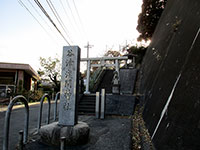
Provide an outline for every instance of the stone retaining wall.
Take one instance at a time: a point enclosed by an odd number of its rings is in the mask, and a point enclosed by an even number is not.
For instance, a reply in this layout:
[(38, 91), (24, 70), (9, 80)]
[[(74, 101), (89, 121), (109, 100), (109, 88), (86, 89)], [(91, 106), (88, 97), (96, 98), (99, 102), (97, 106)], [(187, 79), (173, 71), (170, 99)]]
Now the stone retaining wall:
[(144, 101), (145, 107), (143, 115), (147, 127), (155, 145), (156, 149), (198, 149), (200, 145), (199, 141), (200, 137), (200, 91), (199, 93), (200, 85), (200, 32), (200, 1), (180, 0), (168, 0), (167, 6), (162, 15), (152, 39), (152, 42), (147, 51), (140, 73), (141, 78), (140, 93), (145, 95)]

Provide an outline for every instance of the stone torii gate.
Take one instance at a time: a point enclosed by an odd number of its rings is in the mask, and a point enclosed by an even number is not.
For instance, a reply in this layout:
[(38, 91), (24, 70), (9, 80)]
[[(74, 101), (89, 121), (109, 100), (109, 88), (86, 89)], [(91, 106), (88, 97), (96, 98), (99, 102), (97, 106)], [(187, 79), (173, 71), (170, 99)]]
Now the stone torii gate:
[[(81, 61), (87, 61), (87, 68), (86, 89), (85, 93), (88, 94), (90, 93), (89, 90), (90, 75), (90, 71), (91, 67), (114, 67), (115, 69), (118, 73), (119, 75), (120, 62), (121, 60), (125, 60), (125, 64), (128, 59), (128, 57), (126, 56), (122, 56), (124, 57), (104, 57), (88, 58), (82, 58)], [(91, 64), (91, 61), (98, 61), (101, 63), (97, 64)], [(112, 61), (112, 63), (108, 62), (110, 63), (106, 63), (106, 61)]]

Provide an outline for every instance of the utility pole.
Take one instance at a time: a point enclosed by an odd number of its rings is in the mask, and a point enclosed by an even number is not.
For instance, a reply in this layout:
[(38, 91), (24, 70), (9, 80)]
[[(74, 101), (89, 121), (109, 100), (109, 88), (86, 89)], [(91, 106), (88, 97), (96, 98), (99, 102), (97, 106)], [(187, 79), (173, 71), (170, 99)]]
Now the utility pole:
[(83, 48), (87, 48), (87, 58), (89, 58), (89, 49), (93, 47), (93, 45), (91, 45), (90, 46), (89, 41), (86, 46)]
[[(87, 94), (91, 93), (89, 91), (89, 86), (90, 72), (90, 68), (91, 64), (90, 66), (90, 60), (88, 60), (87, 63), (87, 76), (86, 89), (85, 93)], [(89, 41), (85, 47), (86, 49), (87, 47), (87, 58), (89, 58), (89, 49), (93, 47), (93, 45), (91, 45), (90, 46)]]

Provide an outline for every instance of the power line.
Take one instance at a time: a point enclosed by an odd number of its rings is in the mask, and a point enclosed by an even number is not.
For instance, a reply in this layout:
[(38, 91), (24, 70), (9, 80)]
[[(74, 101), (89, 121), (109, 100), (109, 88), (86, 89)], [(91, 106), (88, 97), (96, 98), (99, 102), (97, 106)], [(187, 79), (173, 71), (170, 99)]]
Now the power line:
[(41, 4), (38, 0), (34, 0), (35, 2), (41, 10), (52, 24), (63, 38), (67, 43), (69, 46), (70, 44), (63, 34), (62, 33), (58, 28), (54, 22), (48, 14)]
[(32, 1), (28, 0), (29, 3), (35, 11), (45, 23), (48, 27), (52, 30), (52, 29), (42, 16), (41, 16), (39, 12), (34, 6), (31, 2)]
[(76, 22), (76, 20), (73, 14), (73, 12), (69, 3), (68, 0), (66, 0), (68, 7), (70, 11), (75, 22)]
[[(86, 34), (82, 21), (82, 20), (79, 14), (78, 10), (76, 6), (76, 4), (74, 0), (72, 0), (73, 2), (74, 7), (76, 12), (79, 19), (79, 21), (81, 25), (84, 32), (84, 34)], [(87, 36), (86, 35), (86, 37), (87, 37)]]
[(76, 20), (72, 10), (69, 2), (67, 1), (69, 0), (66, 0), (67, 4), (68, 7), (71, 13), (73, 19), (79, 31), (81, 36), (82, 36), (81, 31)]
[(63, 9), (66, 16), (68, 18), (70, 23), (71, 23), (72, 27), (72, 28), (76, 30), (76, 29), (72, 23), (73, 22), (69, 16), (66, 10), (62, 1), (63, 0), (59, 0)]
[(90, 46), (89, 41), (86, 46), (83, 47), (86, 48), (87, 48), (87, 58), (89, 58), (89, 49), (93, 47), (93, 45), (91, 45)]
[[(27, 0), (31, 6), (40, 17), (43, 21), (53, 33), (56, 37), (56, 34), (47, 22), (42, 16), (32, 3), (30, 0)], [(58, 44), (56, 45), (59, 45), (56, 39), (51, 36), (51, 34), (49, 35), (52, 37), (53, 41), (54, 41)]]
[(60, 25), (67, 36), (71, 42), (72, 42), (72, 41), (69, 35), (69, 32), (63, 22), (61, 18), (55, 8), (52, 2), (50, 1), (52, 0), (47, 1), (49, 0), (46, 0), (47, 3), (54, 15), (56, 19)]
[(31, 12), (28, 8), (29, 7), (25, 7), (27, 6), (20, 0), (18, 0), (18, 3), (27, 10), (30, 14), (38, 23), (47, 34), (49, 36), (52, 38), (52, 37), (47, 31), (44, 27), (39, 21)]

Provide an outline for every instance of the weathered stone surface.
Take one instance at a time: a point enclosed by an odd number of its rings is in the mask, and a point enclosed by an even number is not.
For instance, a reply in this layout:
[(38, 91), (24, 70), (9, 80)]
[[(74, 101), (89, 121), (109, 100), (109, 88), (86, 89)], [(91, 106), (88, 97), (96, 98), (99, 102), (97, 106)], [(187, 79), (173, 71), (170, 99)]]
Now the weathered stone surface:
[(59, 124), (62, 125), (75, 125), (77, 122), (77, 112), (76, 110), (77, 106), (77, 102), (79, 98), (79, 82), (80, 62), (80, 48), (77, 46), (67, 46), (63, 48), (62, 70), (61, 85), (60, 103), (59, 114)]
[(112, 94), (117, 94), (115, 95), (120, 94), (120, 90), (118, 89), (120, 89), (120, 85), (119, 84), (117, 85), (113, 85), (112, 88)]
[(115, 70), (113, 79), (112, 84), (113, 84), (112, 87), (112, 93), (115, 94), (119, 94), (120, 92), (120, 85), (119, 76), (117, 70), (116, 72)]
[(56, 146), (60, 145), (60, 138), (62, 137), (66, 137), (66, 142), (65, 140), (66, 145), (70, 146), (74, 145), (78, 145), (87, 143), (89, 137), (90, 129), (87, 123), (81, 122), (77, 122), (79, 123), (74, 126), (62, 126), (58, 125), (58, 122), (54, 122), (54, 123), (44, 126), (39, 130), (39, 133), (41, 138), (41, 142), (42, 142), (48, 145), (52, 145)]
[(135, 82), (136, 77), (137, 73), (137, 69), (120, 69), (119, 78), (120, 76), (120, 93), (123, 94), (133, 94)]
[(41, 128), (39, 131), (40, 136), (43, 143), (44, 142), (45, 144), (52, 145), (58, 145), (60, 142), (59, 143), (60, 139), (60, 126), (56, 125), (59, 123), (55, 122), (54, 123), (47, 125), (46, 125), (42, 127)]
[(105, 117), (105, 102), (106, 96), (105, 89), (102, 89), (101, 92), (101, 104), (100, 108), (101, 106), (100, 111), (100, 119), (104, 119)]
[(140, 93), (144, 95), (144, 100), (145, 106), (143, 116), (147, 127), (153, 140), (156, 149), (161, 150), (196, 150), (200, 148), (200, 130), (199, 126), (200, 120), (200, 100), (199, 102), (200, 94), (199, 90), (200, 88), (200, 80), (199, 76), (200, 72), (200, 65), (199, 61), (200, 51), (200, 15), (199, 11), (200, 5), (200, 1), (176, 0), (168, 0), (165, 8), (160, 19), (153, 36), (152, 41), (146, 53), (140, 74), (141, 80)]
[(134, 111), (135, 99), (135, 97), (134, 96), (126, 95), (106, 95), (106, 107), (105, 114), (112, 115), (120, 115), (124, 116), (125, 114), (125, 116), (132, 115)]
[(99, 115), (100, 111), (100, 92), (96, 92), (96, 100), (95, 113), (97, 120), (100, 116), (100, 113)]

